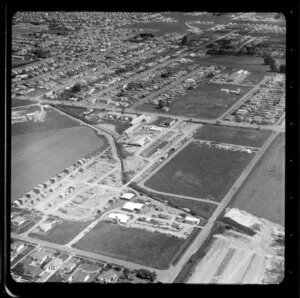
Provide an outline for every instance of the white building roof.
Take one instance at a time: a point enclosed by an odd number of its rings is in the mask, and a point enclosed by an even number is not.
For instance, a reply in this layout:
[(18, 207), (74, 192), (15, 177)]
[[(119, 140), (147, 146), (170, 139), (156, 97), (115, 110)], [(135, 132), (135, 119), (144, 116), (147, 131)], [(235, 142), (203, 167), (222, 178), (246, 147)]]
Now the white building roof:
[(132, 193), (126, 193), (121, 196), (122, 199), (131, 200), (135, 195)]
[(137, 209), (138, 210), (140, 210), (144, 205), (145, 204), (130, 202), (126, 202), (122, 208), (128, 210), (133, 211)]
[(186, 216), (185, 220), (188, 221), (190, 221), (197, 222), (197, 223), (201, 221), (198, 219), (198, 218), (190, 216)]
[(116, 219), (123, 223), (125, 223), (131, 218), (128, 215), (120, 213), (110, 213), (108, 216), (109, 218)]

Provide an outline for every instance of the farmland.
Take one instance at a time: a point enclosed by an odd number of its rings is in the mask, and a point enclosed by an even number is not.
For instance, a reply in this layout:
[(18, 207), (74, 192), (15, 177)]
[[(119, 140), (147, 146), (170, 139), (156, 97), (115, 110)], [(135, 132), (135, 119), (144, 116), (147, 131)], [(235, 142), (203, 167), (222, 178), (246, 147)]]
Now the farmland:
[(178, 257), (182, 252), (188, 243), (189, 239), (185, 240), (182, 240), (178, 238), (165, 236), (161, 234), (151, 232), (144, 230), (127, 228), (109, 223), (103, 222), (99, 222), (97, 226), (82, 238), (73, 246), (79, 249), (110, 256), (118, 258), (159, 269), (167, 269)]
[(236, 199), (232, 205), (237, 208), (245, 210), (259, 217), (265, 218), (277, 223), (284, 225), (284, 166), (285, 162), (284, 158), (285, 146), (285, 134), (280, 134), (273, 142), (259, 165), (251, 175), (248, 181), (238, 194)]
[(203, 144), (199, 144), (191, 143), (174, 157), (174, 158), (145, 182), (145, 186), (155, 190), (172, 194), (183, 195), (198, 198), (205, 198), (220, 202), (242, 171), (252, 158), (254, 154), (224, 150), (213, 148)]
[(30, 237), (37, 238), (45, 241), (52, 242), (58, 244), (62, 244), (60, 245), (66, 244), (69, 242), (79, 233), (91, 223), (90, 221), (86, 221), (82, 222), (78, 221), (68, 221), (64, 220), (59, 224), (55, 225), (51, 230), (44, 235), (40, 234), (32, 233), (29, 234)]
[[(55, 175), (59, 172), (79, 159), (101, 147), (106, 147), (106, 140), (97, 136), (93, 130), (87, 127), (78, 126), (80, 127), (73, 127), (57, 130), (38, 132), (22, 135), (14, 136), (11, 141), (12, 149), (11, 154), (12, 158), (11, 165), (12, 168), (11, 173), (11, 198), (13, 200), (24, 194), (40, 183)], [(42, 122), (40, 127), (46, 128)]]
[(194, 138), (199, 139), (227, 143), (255, 147), (261, 147), (270, 135), (272, 131), (264, 130), (258, 130), (228, 126), (208, 125), (204, 125), (195, 133)]

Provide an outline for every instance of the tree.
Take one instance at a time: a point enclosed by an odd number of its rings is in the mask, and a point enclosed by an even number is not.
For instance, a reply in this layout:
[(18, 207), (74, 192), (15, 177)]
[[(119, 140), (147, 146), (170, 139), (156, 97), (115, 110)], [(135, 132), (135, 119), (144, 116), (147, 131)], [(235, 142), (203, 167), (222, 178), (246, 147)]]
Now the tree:
[(286, 71), (286, 65), (285, 64), (281, 64), (279, 68), (279, 72), (281, 73), (285, 73)]
[(158, 103), (158, 108), (161, 109), (164, 107), (164, 102), (161, 98)]
[(155, 280), (157, 276), (155, 271), (152, 272), (148, 270), (144, 269), (139, 269), (138, 271), (137, 269), (136, 276), (142, 279), (147, 279), (151, 281), (151, 282), (155, 281)]
[(78, 83), (77, 83), (71, 88), (71, 92), (76, 93), (80, 91), (81, 89), (81, 85)]
[(270, 65), (270, 70), (274, 72), (277, 72), (278, 70), (278, 65), (277, 67), (276, 63), (274, 63)]
[(270, 65), (275, 64), (275, 62), (274, 58), (269, 55), (265, 55), (267, 56), (264, 58), (264, 63), (268, 65)]

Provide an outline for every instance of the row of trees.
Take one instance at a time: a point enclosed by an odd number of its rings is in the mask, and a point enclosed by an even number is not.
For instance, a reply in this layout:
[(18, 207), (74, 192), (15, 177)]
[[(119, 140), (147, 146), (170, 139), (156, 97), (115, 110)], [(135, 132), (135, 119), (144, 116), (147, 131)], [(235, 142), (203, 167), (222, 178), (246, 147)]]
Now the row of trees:
[(266, 55), (264, 59), (264, 63), (267, 65), (270, 65), (270, 70), (274, 72), (276, 72), (285, 73), (286, 71), (286, 65), (284, 64), (280, 64), (282, 65), (278, 66), (274, 58), (270, 55)]

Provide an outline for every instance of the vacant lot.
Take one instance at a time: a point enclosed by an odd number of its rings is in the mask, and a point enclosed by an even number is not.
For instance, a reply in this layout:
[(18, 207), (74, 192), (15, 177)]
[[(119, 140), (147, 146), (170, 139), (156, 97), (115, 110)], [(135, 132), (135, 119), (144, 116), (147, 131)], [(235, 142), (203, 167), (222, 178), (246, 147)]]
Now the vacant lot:
[(37, 102), (27, 100), (23, 100), (13, 99), (11, 101), (11, 106), (12, 108), (17, 107), (24, 106), (34, 104)]
[(51, 130), (55, 130), (60, 129), (72, 127), (81, 125), (78, 122), (73, 120), (66, 116), (61, 114), (55, 110), (51, 108), (50, 107), (47, 111), (46, 116), (43, 122), (25, 121), (27, 122), (20, 123), (16, 123), (11, 126), (11, 135), (14, 136), (26, 134), (30, 133), (43, 132)]
[(273, 142), (263, 158), (261, 162), (251, 175), (246, 183), (237, 196), (235, 201), (233, 201), (233, 206), (237, 208), (242, 209), (256, 216), (265, 218), (274, 222), (284, 225), (284, 212), (285, 208), (284, 201), (285, 200), (284, 191), (285, 186), (284, 181), (285, 155), (285, 134), (280, 134)]
[[(12, 137), (11, 142), (11, 199), (13, 200), (23, 195), (37, 185), (50, 178), (72, 164), (79, 159), (102, 147), (105, 148), (107, 144), (106, 138), (99, 138), (91, 128), (84, 126), (79, 126), (64, 129), (32, 133)], [(40, 125), (35, 123), (36, 126)]]
[(110, 223), (100, 222), (97, 226), (82, 238), (73, 246), (82, 250), (88, 251), (122, 259), (158, 269), (167, 269), (178, 257), (182, 252), (189, 240), (182, 240), (178, 238), (165, 236), (161, 234), (149, 232), (149, 231), (124, 227)]
[(198, 129), (193, 138), (199, 139), (227, 143), (255, 147), (261, 147), (270, 135), (272, 131), (264, 130), (259, 130), (229, 126), (212, 125), (204, 125)]
[(226, 150), (222, 150), (210, 147), (204, 144), (191, 143), (172, 159), (162, 168), (145, 182), (145, 186), (155, 190), (173, 194), (189, 196), (199, 198), (208, 198), (212, 200), (220, 202), (246, 166), (252, 158), (254, 154), (250, 154), (242, 152), (237, 152)]
[[(229, 108), (247, 92), (252, 88), (250, 87), (241, 86), (235, 85), (230, 85), (230, 89), (236, 90), (237, 88), (241, 89), (241, 94), (238, 95), (228, 94), (220, 90), (223, 88), (228, 88), (228, 84), (219, 84), (211, 83), (209, 84), (201, 84), (193, 90), (188, 92), (181, 97), (177, 97), (170, 105), (170, 110), (164, 115), (170, 114), (196, 118), (198, 117), (201, 118), (212, 119), (216, 118), (226, 111)], [(157, 112), (156, 105), (147, 103), (142, 105), (137, 108), (142, 111), (146, 111)]]
[(79, 221), (66, 221), (66, 220), (61, 223), (53, 227), (48, 233), (49, 234), (44, 235), (32, 233), (29, 234), (30, 237), (37, 238), (42, 240), (59, 244), (63, 245), (66, 244), (72, 240), (78, 234), (92, 222), (90, 221), (81, 222)]
[(213, 83), (209, 84), (202, 84), (182, 97), (177, 98), (170, 106), (169, 114), (181, 115), (188, 117), (215, 118), (219, 116), (223, 113), (230, 107), (246, 93), (250, 90), (250, 87), (243, 87), (236, 85), (231, 85), (230, 89), (236, 90), (237, 88), (241, 89), (241, 94), (237, 95), (227, 94), (221, 91), (222, 88), (228, 88), (228, 85), (224, 84), (216, 84)]
[[(270, 72), (269, 73), (270, 67), (270, 66), (264, 64), (264, 59), (259, 57), (243, 56), (218, 55), (206, 55), (205, 57), (197, 58), (198, 62), (202, 65), (217, 65), (224, 66), (230, 68), (234, 68), (237, 70), (244, 69), (242, 70), (255, 71), (262, 71), (266, 73), (266, 75), (274, 74)], [(285, 64), (285, 59), (275, 59), (278, 64), (278, 65), (283, 64)]]

